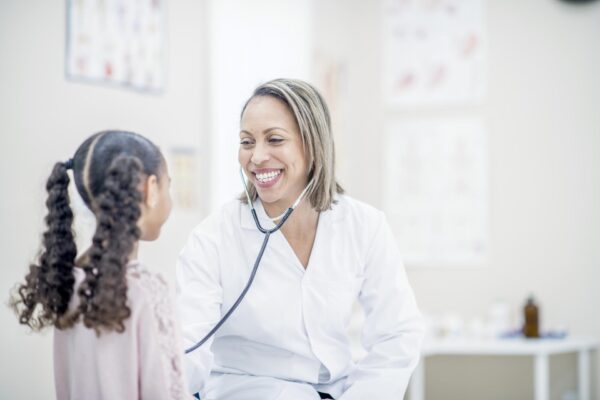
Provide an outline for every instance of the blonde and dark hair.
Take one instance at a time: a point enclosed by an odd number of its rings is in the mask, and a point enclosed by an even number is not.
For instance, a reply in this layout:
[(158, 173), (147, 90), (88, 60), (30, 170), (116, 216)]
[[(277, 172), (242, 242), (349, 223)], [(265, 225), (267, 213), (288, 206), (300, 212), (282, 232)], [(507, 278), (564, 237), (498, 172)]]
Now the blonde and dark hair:
[[(344, 190), (335, 179), (335, 156), (333, 136), (331, 130), (331, 122), (328, 108), (323, 98), (316, 88), (304, 81), (291, 79), (277, 79), (265, 83), (256, 88), (252, 95), (246, 102), (241, 113), (242, 117), (248, 105), (255, 97), (270, 96), (283, 102), (293, 114), (298, 125), (305, 155), (309, 166), (308, 180), (312, 183), (306, 194), (313, 208), (318, 212), (330, 209), (335, 200), (335, 194), (342, 194)], [(248, 190), (252, 200), (256, 200), (258, 195), (255, 187), (249, 182)], [(241, 194), (240, 201), (247, 202), (245, 194)]]

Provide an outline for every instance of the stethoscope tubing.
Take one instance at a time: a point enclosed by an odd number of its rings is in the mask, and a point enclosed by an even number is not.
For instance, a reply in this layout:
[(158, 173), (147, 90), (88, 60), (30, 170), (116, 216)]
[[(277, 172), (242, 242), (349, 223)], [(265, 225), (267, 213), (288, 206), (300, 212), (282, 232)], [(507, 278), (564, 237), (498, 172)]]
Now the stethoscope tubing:
[(235, 302), (213, 328), (198, 342), (185, 350), (185, 354), (192, 352), (204, 344), (208, 339), (212, 337), (231, 315), (239, 305), (249, 290), (253, 282), (271, 234), (275, 233), (280, 229), (303, 198), (306, 192), (312, 183), (309, 183), (291, 207), (288, 208), (285, 213), (281, 216), (281, 220), (277, 223), (275, 227), (268, 229), (263, 228), (258, 218), (251, 198), (249, 194), (248, 189), (242, 168), (240, 166), (240, 176), (244, 187), (248, 202), (249, 207), (258, 230), (265, 235), (263, 241), (261, 248), (256, 259), (251, 273), (247, 283)]
[(271, 234), (274, 233), (280, 229), (293, 211), (293, 208), (289, 207), (279, 223), (273, 228), (269, 230), (262, 227), (256, 213), (255, 209), (252, 207), (251, 212), (257, 227), (264, 235), (263, 242), (255, 262), (250, 276), (246, 285), (233, 305), (229, 309), (227, 312), (211, 330), (198, 342), (185, 350), (185, 355), (195, 350), (204, 344), (208, 339), (212, 337), (231, 315), (239, 305), (249, 290), (253, 282)]

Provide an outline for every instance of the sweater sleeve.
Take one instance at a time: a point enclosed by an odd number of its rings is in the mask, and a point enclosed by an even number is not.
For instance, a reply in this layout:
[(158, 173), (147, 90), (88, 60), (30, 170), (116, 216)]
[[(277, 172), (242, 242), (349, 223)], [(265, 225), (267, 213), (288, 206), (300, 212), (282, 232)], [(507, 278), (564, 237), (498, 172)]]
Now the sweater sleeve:
[(193, 398), (187, 393), (183, 373), (181, 341), (174, 309), (166, 282), (159, 276), (143, 271), (133, 283), (141, 293), (137, 319), (137, 334), (139, 369), (139, 393), (141, 399), (176, 399)]

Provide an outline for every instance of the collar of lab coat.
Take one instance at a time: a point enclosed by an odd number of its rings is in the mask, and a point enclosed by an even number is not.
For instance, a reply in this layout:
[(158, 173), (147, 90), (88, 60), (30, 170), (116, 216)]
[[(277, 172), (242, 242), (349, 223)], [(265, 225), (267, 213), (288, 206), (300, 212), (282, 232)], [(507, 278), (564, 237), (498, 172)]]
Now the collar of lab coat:
[[(250, 205), (240, 202), (240, 207), (241, 215), (240, 220), (242, 228), (255, 230), (257, 228), (251, 212)], [(259, 198), (254, 201), (254, 205), (259, 221), (264, 229), (271, 229), (275, 227), (275, 223), (268, 216)], [(342, 196), (336, 195), (334, 199), (338, 202), (336, 204), (332, 204), (332, 208), (330, 210), (322, 211), (320, 217), (320, 222), (327, 213), (327, 217), (333, 221), (336, 221), (343, 218), (339, 203), (342, 201)]]

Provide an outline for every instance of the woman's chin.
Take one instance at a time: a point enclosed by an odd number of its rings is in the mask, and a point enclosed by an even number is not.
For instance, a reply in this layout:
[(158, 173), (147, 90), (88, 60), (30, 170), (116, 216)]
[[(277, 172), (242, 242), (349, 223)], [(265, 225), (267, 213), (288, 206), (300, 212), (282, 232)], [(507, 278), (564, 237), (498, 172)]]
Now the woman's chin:
[(258, 196), (263, 204), (273, 205), (280, 202), (284, 200), (284, 198), (280, 190), (275, 190), (271, 189), (263, 190), (261, 189), (257, 190)]
[(259, 191), (258, 195), (260, 199), (260, 201), (264, 204), (271, 204), (276, 203), (279, 199), (279, 197), (274, 195), (271, 193), (260, 193)]

